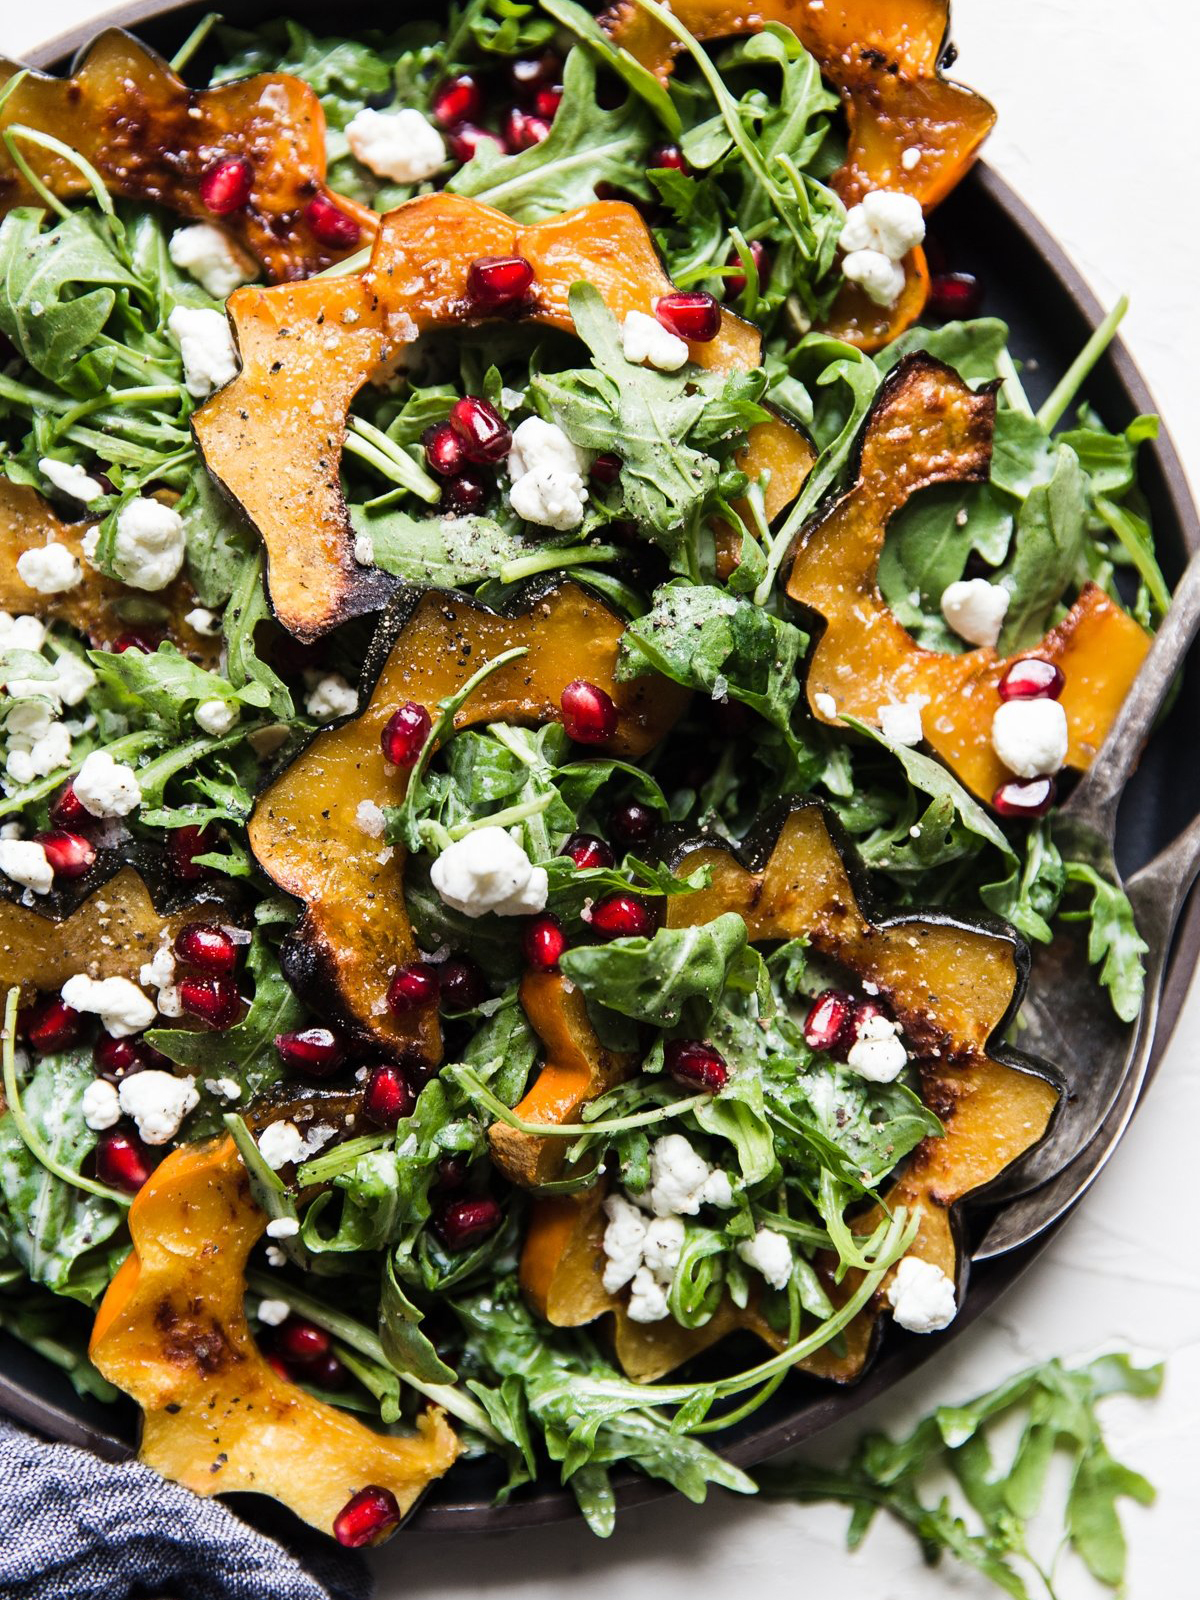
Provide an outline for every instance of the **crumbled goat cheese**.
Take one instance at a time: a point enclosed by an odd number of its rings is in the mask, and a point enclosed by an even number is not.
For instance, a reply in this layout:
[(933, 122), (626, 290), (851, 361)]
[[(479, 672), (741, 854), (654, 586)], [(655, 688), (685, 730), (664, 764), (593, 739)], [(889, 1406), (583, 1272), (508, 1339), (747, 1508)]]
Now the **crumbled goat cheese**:
[(266, 1227), (266, 1235), (274, 1239), (294, 1237), (299, 1233), (300, 1225), (296, 1218), (288, 1217), (279, 1217), (271, 1220)]
[(356, 563), (362, 566), (370, 566), (374, 564), (375, 558), (374, 544), (370, 534), (360, 533), (355, 538), (353, 552)]
[(151, 961), (142, 965), (139, 972), (139, 982), (144, 988), (157, 990), (157, 1007), (160, 1014), (169, 1017), (178, 1017), (182, 1015), (182, 1007), (175, 983), (176, 965), (171, 943), (165, 935), (164, 942), (160, 944)]
[[(112, 568), (120, 580), (132, 587), (151, 592), (163, 589), (177, 576), (183, 564), (186, 547), (183, 520), (174, 509), (151, 498), (139, 497), (128, 504), (118, 515)], [(99, 530), (93, 530), (84, 538), (84, 552), (93, 561)]]
[(193, 714), (195, 722), (203, 731), (215, 737), (221, 736), (229, 732), (239, 720), (239, 711), (236, 705), (227, 700), (219, 698), (213, 698), (198, 703)]
[(535, 416), (525, 420), (513, 431), (510, 451), (506, 464), (511, 476), (516, 479), (540, 466), (553, 466), (581, 477), (587, 472), (590, 464), (587, 453), (579, 449), (559, 426)]
[(242, 1086), (235, 1080), (231, 1078), (210, 1079), (204, 1080), (204, 1088), (211, 1094), (230, 1101), (235, 1101), (241, 1098), (242, 1092)]
[(272, 1170), (277, 1170), (301, 1157), (305, 1147), (305, 1141), (295, 1124), (290, 1121), (277, 1121), (268, 1125), (258, 1139), (258, 1148), (263, 1159)]
[(210, 223), (199, 223), (176, 231), (169, 240), (168, 251), (171, 262), (198, 282), (212, 298), (224, 301), (238, 286), (253, 280), (256, 275), (224, 230)]
[(638, 1269), (632, 1281), (626, 1310), (630, 1321), (644, 1324), (663, 1320), (668, 1314), (668, 1291), (645, 1266)]
[(49, 595), (65, 592), (79, 585), (83, 576), (82, 567), (77, 557), (64, 545), (53, 542), (25, 550), (17, 559), (16, 566), (21, 580), (30, 588), (39, 593)]
[(290, 1315), (290, 1306), (288, 1302), (281, 1299), (268, 1298), (259, 1302), (257, 1314), (260, 1322), (267, 1326), (276, 1327), (285, 1322)]
[(918, 746), (924, 737), (921, 716), (922, 706), (927, 703), (924, 697), (910, 696), (903, 702), (881, 705), (877, 710), (881, 730), (885, 738), (896, 744), (908, 747)]
[(922, 153), (920, 146), (908, 146), (902, 152), (900, 160), (903, 170), (912, 172), (920, 162)]
[(183, 621), (197, 633), (207, 637), (214, 637), (220, 634), (222, 627), (221, 619), (210, 609), (202, 607), (196, 607), (185, 614)]
[(68, 650), (64, 650), (57, 658), (55, 664), (55, 677), (52, 684), (53, 692), (62, 703), (73, 706), (84, 700), (96, 683), (96, 674), (88, 663)]
[(844, 255), (842, 262), (842, 270), (845, 277), (860, 286), (873, 303), (887, 307), (894, 304), (903, 290), (905, 283), (905, 274), (902, 266), (892, 261), (881, 252), (873, 250), (860, 250)]
[(1065, 762), (1069, 741), (1067, 718), (1063, 707), (1057, 700), (1041, 698), (1030, 700), (1014, 700), (1000, 705), (993, 718), (991, 734), (992, 746), (1000, 761), (1019, 777), (1028, 778), (1056, 773)]
[(105, 491), (100, 483), (89, 475), (83, 467), (75, 463), (62, 462), (50, 457), (44, 457), (38, 460), (38, 470), (45, 479), (62, 494), (87, 505), (103, 497)]
[(814, 695), (814, 702), (815, 708), (820, 715), (827, 718), (837, 717), (837, 705), (833, 696), (824, 692), (819, 692)]
[(608, 1221), (603, 1237), (602, 1246), (606, 1259), (602, 1280), (603, 1288), (610, 1294), (616, 1292), (631, 1280), (642, 1264), (643, 1248), (647, 1227), (647, 1219), (644, 1213), (619, 1194), (612, 1194), (604, 1201), (604, 1210)]
[(0, 650), (20, 649), (38, 653), (45, 643), (45, 628), (39, 619), (31, 615), (12, 616), (9, 612), (0, 611)]
[(942, 614), (949, 627), (964, 640), (977, 646), (994, 648), (1001, 632), (1010, 601), (1009, 589), (981, 578), (959, 580), (948, 585), (941, 597)]
[(416, 183), (431, 177), (447, 160), (445, 144), (439, 132), (420, 111), (409, 108), (387, 113), (368, 108), (358, 111), (345, 128), (347, 140), (354, 157), (375, 174), (400, 184)]
[(358, 707), (358, 693), (341, 675), (334, 673), (319, 677), (306, 699), (306, 709), (309, 716), (320, 722), (326, 722), (352, 714)]
[(954, 1283), (938, 1265), (913, 1256), (906, 1256), (898, 1264), (895, 1275), (887, 1291), (887, 1298), (893, 1310), (894, 1318), (899, 1325), (915, 1333), (931, 1333), (946, 1327), (953, 1321), (957, 1310)]
[(26, 841), (15, 839), (2, 839), (0, 843), (0, 873), (37, 894), (47, 894), (53, 886), (54, 873), (42, 845), (33, 841)]
[(925, 222), (919, 202), (910, 195), (898, 191), (876, 190), (865, 195), (862, 202), (849, 209), (838, 242), (844, 252), (876, 251), (896, 263), (925, 239)]
[(203, 398), (231, 381), (237, 374), (237, 359), (229, 323), (223, 313), (212, 309), (194, 309), (178, 305), (168, 317), (168, 329), (178, 343), (183, 361), (185, 385), (189, 394), (195, 398)]
[(905, 1069), (908, 1057), (894, 1021), (880, 1014), (867, 1016), (857, 1027), (856, 1038), (847, 1055), (847, 1066), (862, 1077), (873, 1082), (891, 1082)]
[(102, 1131), (115, 1125), (121, 1114), (118, 1092), (113, 1084), (103, 1079), (94, 1079), (86, 1087), (82, 1097), (81, 1108), (86, 1126), (95, 1131)]
[(142, 794), (136, 773), (129, 766), (116, 762), (107, 751), (99, 750), (88, 754), (74, 779), (72, 786), (76, 797), (91, 816), (102, 818), (126, 816), (141, 804)]
[(382, 808), (372, 801), (362, 801), (356, 806), (355, 817), (356, 824), (363, 833), (372, 838), (382, 838), (386, 824), (386, 819)]
[(648, 1223), (643, 1246), (643, 1262), (659, 1281), (668, 1284), (673, 1281), (681, 1257), (686, 1235), (686, 1226), (680, 1216), (658, 1216)]
[(737, 1247), (738, 1256), (749, 1266), (760, 1273), (773, 1288), (780, 1290), (786, 1288), (792, 1274), (793, 1262), (790, 1244), (786, 1236), (767, 1228), (760, 1228), (752, 1239), (741, 1241)]
[(514, 510), (525, 521), (564, 532), (582, 522), (588, 494), (583, 480), (589, 464), (587, 455), (576, 447), (561, 428), (538, 417), (530, 417), (514, 430), (511, 450), (507, 462), (512, 481), (509, 498)]
[(662, 326), (654, 317), (638, 311), (630, 311), (625, 316), (621, 327), (622, 348), (625, 359), (633, 365), (646, 362), (661, 371), (676, 371), (688, 361), (690, 352), (687, 343)]
[(68, 764), (71, 757), (72, 736), (65, 724), (53, 720), (52, 714), (45, 705), (35, 701), (27, 701), (10, 711), (5, 727), (8, 740), (8, 751), (5, 764), (6, 773), (15, 782), (23, 786)]
[(281, 1268), (287, 1264), (288, 1257), (284, 1251), (274, 1244), (268, 1244), (265, 1248), (265, 1253), (268, 1266), (275, 1268)]
[(650, 1154), (651, 1180), (646, 1199), (655, 1216), (696, 1215), (704, 1203), (727, 1209), (733, 1202), (732, 1188), (727, 1173), (711, 1168), (683, 1135), (669, 1134), (655, 1141)]
[(156, 1007), (141, 990), (127, 978), (118, 975), (97, 981), (85, 974), (75, 974), (62, 986), (61, 997), (66, 1004), (77, 1011), (97, 1014), (107, 1032), (114, 1037), (125, 1037), (142, 1031), (152, 1023), (156, 1015)]
[(445, 903), (473, 919), (490, 912), (502, 915), (521, 915), (544, 910), (549, 892), (546, 869), (533, 865), (523, 847), (499, 826), (479, 827), (445, 849), (432, 864), (431, 882)]
[(649, 1218), (620, 1194), (614, 1194), (605, 1201), (605, 1212), (609, 1219), (603, 1239), (603, 1249), (607, 1258), (602, 1282), (607, 1292), (614, 1293), (628, 1282), (631, 1286), (627, 1312), (632, 1321), (657, 1322), (667, 1315), (667, 1296), (680, 1260), (686, 1233), (685, 1225), (679, 1216), (671, 1215)]

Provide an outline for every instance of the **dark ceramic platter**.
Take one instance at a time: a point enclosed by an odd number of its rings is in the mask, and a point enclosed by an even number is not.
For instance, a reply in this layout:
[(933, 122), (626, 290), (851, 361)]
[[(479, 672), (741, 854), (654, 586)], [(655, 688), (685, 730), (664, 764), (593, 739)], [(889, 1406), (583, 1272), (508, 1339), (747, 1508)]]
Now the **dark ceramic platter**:
[[(976, 271), (986, 286), (985, 310), (1010, 323), (1013, 350), (1025, 366), (1026, 387), (1037, 404), (1101, 318), (1101, 308), (1059, 246), (995, 173), (980, 165), (937, 213), (931, 229), (954, 269)], [(1200, 665), (1193, 659), (1168, 720), (1156, 735), (1128, 792), (1121, 820), (1119, 852), (1125, 873), (1151, 858), (1194, 816), (1200, 797), (1200, 747), (1191, 735), (1200, 720)], [(723, 1452), (738, 1465), (751, 1466), (819, 1432), (902, 1380), (946, 1342), (892, 1333), (863, 1381), (841, 1392), (797, 1375), (745, 1424), (724, 1437)], [(78, 1398), (59, 1371), (10, 1337), (0, 1334), (0, 1408), (51, 1437), (72, 1442), (115, 1460), (132, 1455), (136, 1436), (135, 1408), (125, 1402), (110, 1407)], [(549, 1477), (500, 1509), (489, 1504), (496, 1483), (487, 1462), (462, 1464), (428, 1494), (411, 1524), (427, 1531), (514, 1529), (574, 1516), (574, 1500)], [(1141, 475), (1168, 580), (1177, 580), (1188, 552), (1200, 544), (1200, 527), (1177, 456), (1166, 434), (1141, 453)], [(1117, 343), (1090, 378), (1085, 394), (1112, 427), (1156, 408), (1132, 360)], [(1199, 895), (1191, 900), (1177, 927), (1155, 1045), (1153, 1072), (1174, 1028), (1200, 949)], [(178, 47), (207, 5), (132, 3), (106, 14), (102, 21), (129, 26), (168, 56)], [(1029, 1265), (1044, 1241), (976, 1269), (953, 1332), (960, 1332), (993, 1303)], [(254, 3), (237, 6), (239, 24), (282, 13), (329, 30), (329, 8), (299, 0), (287, 6)], [(101, 25), (96, 22), (52, 43), (31, 58), (34, 64), (60, 72)], [(618, 1477), (618, 1500), (626, 1506), (671, 1493), (665, 1486), (631, 1473)], [(241, 1497), (240, 1512), (286, 1536), (289, 1515), (255, 1497)], [(374, 9), (347, 7), (337, 24), (350, 30), (357, 10), (368, 27), (381, 21)]]

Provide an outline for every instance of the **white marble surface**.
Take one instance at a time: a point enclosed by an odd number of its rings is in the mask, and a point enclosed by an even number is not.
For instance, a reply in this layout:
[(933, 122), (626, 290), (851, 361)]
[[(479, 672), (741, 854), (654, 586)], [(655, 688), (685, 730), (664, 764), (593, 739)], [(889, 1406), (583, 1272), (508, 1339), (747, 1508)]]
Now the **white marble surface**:
[[(998, 104), (1002, 117), (986, 154), (1058, 235), (1106, 304), (1124, 289), (1133, 298), (1124, 333), (1170, 425), (1194, 485), (1200, 487), (1200, 406), (1196, 304), (1200, 222), (1188, 153), (1196, 150), (1191, 66), (1200, 55), (1200, 8), (1191, 0), (1141, 0), (1133, 12), (1124, 0), (958, 0), (954, 28), (961, 55), (955, 72)], [(864, 1423), (901, 1428), (934, 1402), (969, 1396), (1034, 1358), (1080, 1357), (1115, 1345), (1169, 1358), (1167, 1388), (1157, 1404), (1111, 1402), (1107, 1416), (1117, 1454), (1149, 1474), (1160, 1490), (1153, 1510), (1129, 1509), (1132, 1597), (1185, 1595), (1194, 1564), (1196, 1487), (1200, 1482), (1200, 1260), (1185, 1220), (1194, 1208), (1193, 1129), (1200, 1124), (1200, 989), (1194, 989), (1150, 1100), (1085, 1207), (1005, 1302), (895, 1395), (859, 1415), (828, 1446), (845, 1447)], [(576, 1600), (654, 1594), (657, 1600), (689, 1600), (694, 1593), (753, 1592), (758, 1600), (791, 1600), (845, 1583), (880, 1600), (993, 1595), (996, 1590), (947, 1569), (931, 1577), (906, 1537), (880, 1525), (853, 1559), (842, 1549), (842, 1511), (759, 1505), (722, 1497), (701, 1508), (667, 1501), (627, 1514), (607, 1545), (575, 1525), (484, 1539), (408, 1535), (377, 1557), (381, 1600), (461, 1594), (558, 1600), (568, 1585)], [(0, 47), (12, 55), (98, 10), (87, 0), (43, 0), (35, 7), (4, 6)], [(1097, 1592), (1069, 1566), (1062, 1572), (1061, 1600)]]

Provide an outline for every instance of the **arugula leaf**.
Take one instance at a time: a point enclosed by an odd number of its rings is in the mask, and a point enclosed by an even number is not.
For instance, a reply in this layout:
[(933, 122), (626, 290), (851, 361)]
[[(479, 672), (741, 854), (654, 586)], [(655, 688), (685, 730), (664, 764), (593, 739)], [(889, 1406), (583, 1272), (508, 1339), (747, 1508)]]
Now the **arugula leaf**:
[(560, 963), (563, 973), (581, 989), (588, 1001), (632, 1019), (671, 1028), (687, 1019), (707, 1017), (749, 950), (745, 920), (732, 911), (695, 927), (659, 929), (654, 935), (617, 938), (601, 945), (575, 947), (564, 954)]
[(1050, 943), (1053, 937), (1051, 922), (1058, 910), (1067, 882), (1066, 872), (1060, 855), (1046, 824), (1040, 821), (1031, 827), (1025, 839), (1023, 862), (1014, 861), (1010, 874), (1004, 879), (981, 887), (979, 892), (984, 904), (1011, 923), (1024, 936), (1039, 943)]
[(539, 545), (506, 528), (501, 522), (486, 516), (415, 515), (398, 507), (373, 509), (353, 503), (349, 508), (353, 531), (370, 539), (376, 567), (414, 584), (450, 587), (474, 584), (494, 575), (507, 563), (527, 557), (539, 549)]
[(1099, 983), (1108, 990), (1114, 1010), (1122, 1021), (1133, 1023), (1140, 1011), (1144, 994), (1145, 972), (1143, 957), (1149, 948), (1138, 932), (1132, 907), (1123, 889), (1106, 881), (1088, 864), (1069, 860), (1065, 865), (1067, 884), (1079, 884), (1091, 890), (1092, 898), (1088, 910), (1062, 913), (1063, 920), (1089, 920), (1088, 959), (1093, 965), (1100, 964)]
[(1064, 592), (1077, 573), (1083, 555), (1086, 527), (1085, 481), (1075, 453), (1066, 446), (1058, 446), (1053, 474), (1048, 483), (1038, 484), (1029, 491), (1017, 515), (1012, 556), (1002, 571), (1000, 580), (1010, 593), (1010, 603), (997, 649), (1005, 656), (1029, 647), (1041, 639)]
[(195, 705), (211, 698), (263, 709), (271, 705), (272, 693), (262, 682), (246, 681), (240, 688), (219, 673), (206, 670), (190, 660), (169, 642), (162, 642), (155, 652), (127, 651), (119, 653), (97, 650), (88, 651), (88, 658), (100, 682), (120, 708), (136, 709), (143, 720), (151, 719), (179, 733), (188, 727)]
[(267, 620), (270, 615), (263, 573), (263, 555), (261, 551), (244, 563), (223, 618), (223, 630), (226, 642), (226, 668), (231, 685), (246, 698), (249, 688), (255, 697), (249, 702), (268, 711), (281, 721), (292, 721), (296, 713), (290, 692), (284, 682), (258, 654), (255, 643), (255, 631), (259, 623)]
[(183, 522), (186, 542), (188, 574), (200, 602), (205, 606), (214, 608), (223, 605), (237, 585), (246, 563), (252, 559), (258, 546), (257, 541), (206, 471), (198, 467), (191, 473), (183, 496), (175, 507)]
[(955, 369), (966, 382), (974, 387), (1001, 377), (1001, 360), (1007, 346), (1009, 333), (1008, 325), (996, 318), (980, 318), (975, 320), (950, 322), (938, 328), (920, 326), (910, 329), (875, 354), (876, 367), (883, 373), (890, 371), (906, 356), (916, 351), (925, 351)]

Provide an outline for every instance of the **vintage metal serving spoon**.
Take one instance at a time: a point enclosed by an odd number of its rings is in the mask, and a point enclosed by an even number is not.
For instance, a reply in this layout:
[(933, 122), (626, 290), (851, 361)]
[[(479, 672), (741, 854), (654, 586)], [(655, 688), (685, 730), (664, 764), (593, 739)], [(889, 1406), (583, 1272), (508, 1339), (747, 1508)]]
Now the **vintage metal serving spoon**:
[[(1097, 991), (1095, 976), (1080, 958), (1078, 941), (1066, 933), (1037, 957), (1023, 1014), (1022, 1046), (1060, 1066), (1070, 1089), (1045, 1141), (1012, 1168), (988, 1199), (1015, 1196), (994, 1219), (973, 1259), (986, 1260), (1020, 1247), (1050, 1227), (1090, 1187), (1115, 1149), (1135, 1108), (1152, 1052), (1163, 979), (1174, 925), (1200, 866), (1200, 816), (1165, 849), (1125, 883), (1140, 934), (1147, 944), (1145, 1000), (1139, 1015), (1132, 1024), (1122, 1024)], [(1123, 883), (1113, 854), (1118, 806), (1158, 711), (1200, 627), (1200, 552), (1193, 555), (1140, 673), (1095, 761), (1055, 820), (1051, 835), (1064, 858), (1086, 863), (1108, 882)]]

